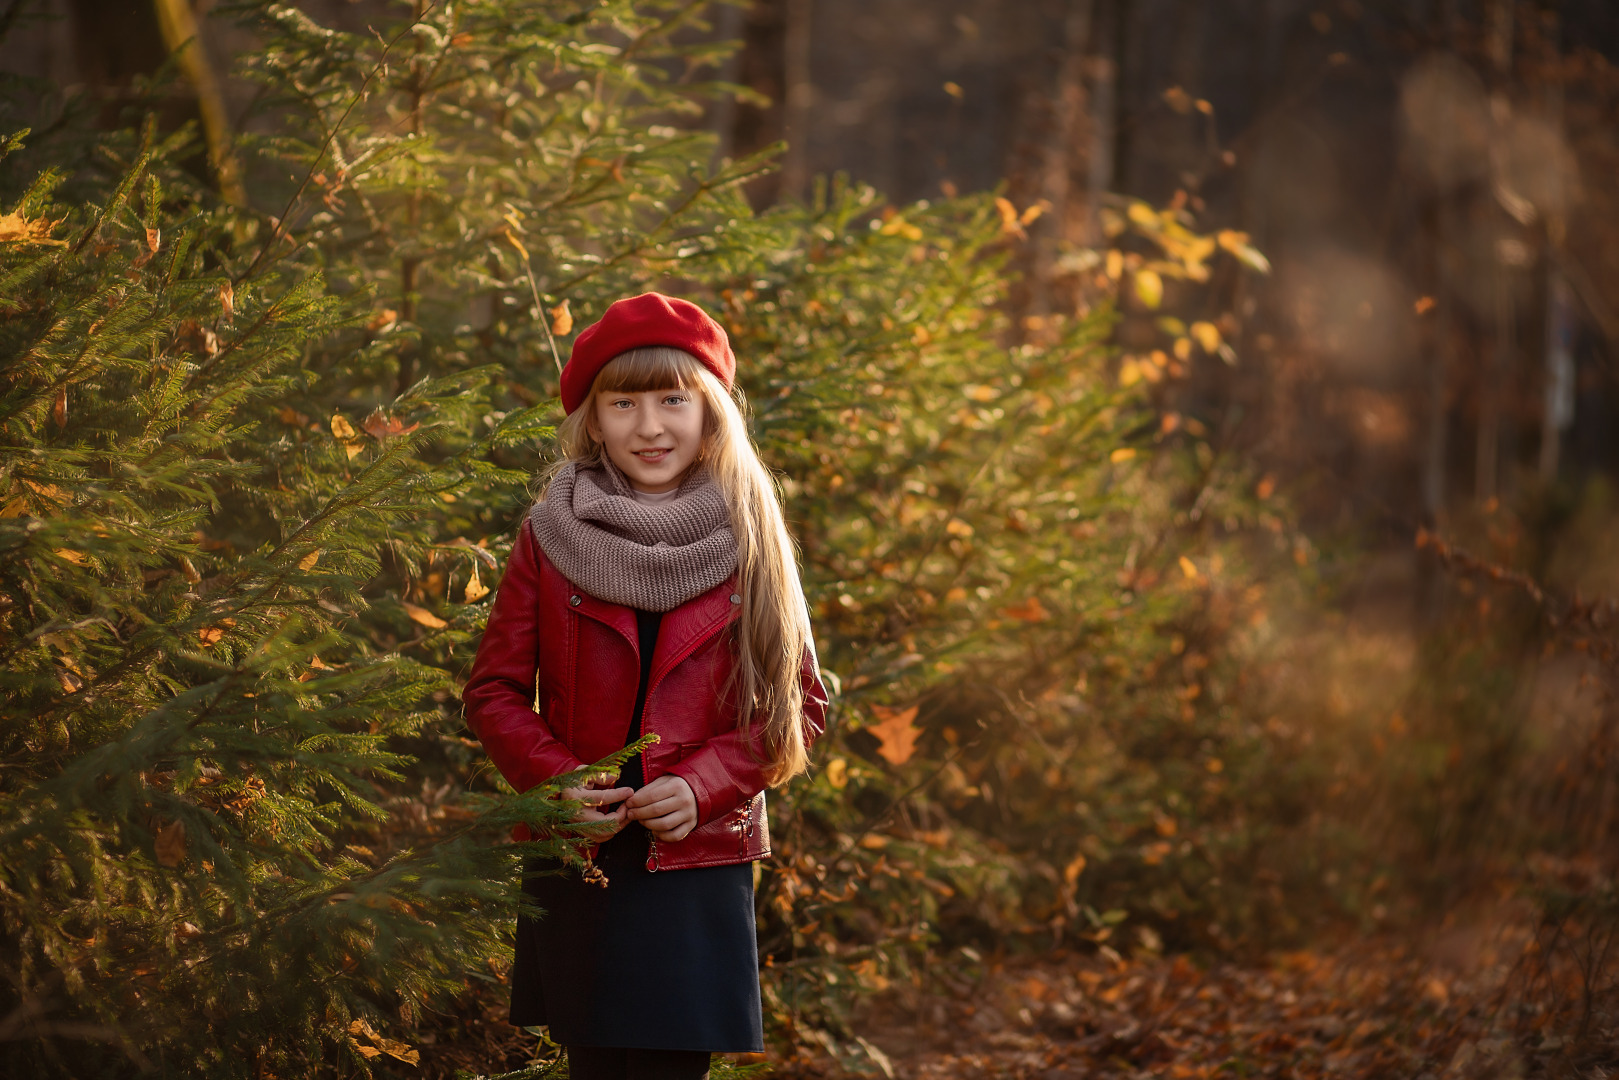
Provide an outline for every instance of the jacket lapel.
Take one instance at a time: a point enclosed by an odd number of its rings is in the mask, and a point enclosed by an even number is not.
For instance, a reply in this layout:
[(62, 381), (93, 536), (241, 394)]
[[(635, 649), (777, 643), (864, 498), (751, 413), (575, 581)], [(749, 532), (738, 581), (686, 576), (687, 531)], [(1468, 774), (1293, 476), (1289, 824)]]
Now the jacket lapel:
[(732, 601), (737, 582), (732, 578), (665, 615), (661, 623), (654, 653), (648, 693), (671, 670), (726, 625), (740, 615), (740, 604)]

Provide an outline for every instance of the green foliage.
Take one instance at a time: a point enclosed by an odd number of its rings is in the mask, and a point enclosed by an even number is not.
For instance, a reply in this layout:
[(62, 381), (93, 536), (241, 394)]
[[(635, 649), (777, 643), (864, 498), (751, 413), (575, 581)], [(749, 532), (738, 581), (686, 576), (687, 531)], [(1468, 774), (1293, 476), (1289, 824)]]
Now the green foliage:
[[(391, 405), (421, 423), (411, 435), (372, 441), (352, 459), (341, 444), (287, 419), (285, 401), (320, 383), (304, 362), (307, 341), (352, 339), (361, 309), (326, 292), (318, 276), (243, 271), (251, 255), (232, 251), (230, 214), (201, 208), (172, 176), (151, 136), (100, 204), (60, 205), (43, 176), (14, 211), (30, 231), (0, 246), (0, 493), (0, 683), (5, 689), (0, 846), (5, 852), (0, 1012), (33, 1028), (35, 1040), (8, 1043), (8, 1060), (90, 1076), (143, 1064), (187, 1075), (245, 1075), (329, 1056), (350, 1020), (413, 1010), (504, 950), (501, 914), (516, 910), (510, 884), (519, 848), (490, 846), (488, 836), (519, 821), (560, 822), (566, 810), (539, 791), (517, 800), (465, 805), (434, 843), (380, 855), (366, 849), (406, 764), (400, 741), (419, 732), (450, 685), (445, 673), (374, 647), (357, 615), (394, 521), (460, 468), (454, 455), (428, 470), (411, 453), (444, 427), (467, 428), (465, 387), (452, 378), (422, 381)], [(523, 847), (569, 852), (558, 840)]]

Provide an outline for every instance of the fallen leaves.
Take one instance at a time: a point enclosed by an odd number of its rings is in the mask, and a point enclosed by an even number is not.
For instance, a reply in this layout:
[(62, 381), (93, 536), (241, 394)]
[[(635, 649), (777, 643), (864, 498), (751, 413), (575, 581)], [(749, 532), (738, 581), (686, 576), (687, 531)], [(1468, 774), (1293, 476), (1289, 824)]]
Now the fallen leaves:
[(879, 739), (878, 755), (894, 766), (904, 765), (914, 754), (916, 741), (923, 732), (912, 723), (920, 710), (916, 705), (904, 708), (875, 705), (871, 707), (879, 722), (868, 724), (866, 730)]
[[(408, 1064), (418, 1065), (420, 1061), (420, 1052), (401, 1041), (389, 1039), (380, 1035), (363, 1019), (355, 1019), (348, 1027), (349, 1043), (363, 1056), (369, 1060), (385, 1054)], [(369, 1042), (361, 1042), (362, 1037)]]
[[(896, 1074), (919, 1080), (1032, 1077), (1119, 1080), (1138, 1077), (1203, 1078), (1248, 1075), (1316, 1080), (1419, 1075), (1439, 1061), (1466, 1064), (1478, 1055), (1497, 1054), (1496, 1065), (1516, 1046), (1489, 1025), (1499, 1022), (1496, 1010), (1479, 1007), (1492, 996), (1487, 980), (1462, 981), (1436, 973), (1408, 949), (1361, 940), (1340, 954), (1289, 953), (1264, 966), (1217, 965), (1203, 970), (1186, 958), (1050, 955), (1039, 961), (995, 963), (983, 975), (960, 983), (957, 992), (921, 999), (880, 998), (853, 1027), (892, 1058)], [(841, 1073), (814, 1057), (800, 1057), (782, 1072), (795, 1078)], [(1070, 885), (1084, 869), (1080, 858), (1063, 875)], [(1501, 1075), (1485, 1071), (1451, 1069), (1455, 1075)]]

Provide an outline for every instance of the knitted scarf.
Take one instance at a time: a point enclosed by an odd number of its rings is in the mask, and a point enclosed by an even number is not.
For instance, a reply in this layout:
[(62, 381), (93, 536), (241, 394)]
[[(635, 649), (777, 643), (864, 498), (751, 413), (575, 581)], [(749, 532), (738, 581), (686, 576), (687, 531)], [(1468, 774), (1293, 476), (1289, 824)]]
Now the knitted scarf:
[(572, 583), (601, 600), (656, 612), (668, 612), (727, 580), (737, 569), (737, 546), (724, 496), (703, 468), (692, 468), (680, 485), (678, 497), (666, 503), (646, 504), (634, 500), (628, 480), (605, 459), (599, 467), (581, 468), (570, 462), (555, 475), (543, 499), (529, 512), (536, 539), (548, 559)]

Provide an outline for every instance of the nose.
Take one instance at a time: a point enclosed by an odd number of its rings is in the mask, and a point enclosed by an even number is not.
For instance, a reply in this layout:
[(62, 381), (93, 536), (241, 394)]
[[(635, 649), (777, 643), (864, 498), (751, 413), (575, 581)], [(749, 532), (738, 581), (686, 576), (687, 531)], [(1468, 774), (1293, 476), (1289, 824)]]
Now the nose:
[(664, 430), (663, 419), (658, 409), (649, 405), (637, 409), (636, 435), (645, 439), (652, 439), (662, 434)]

